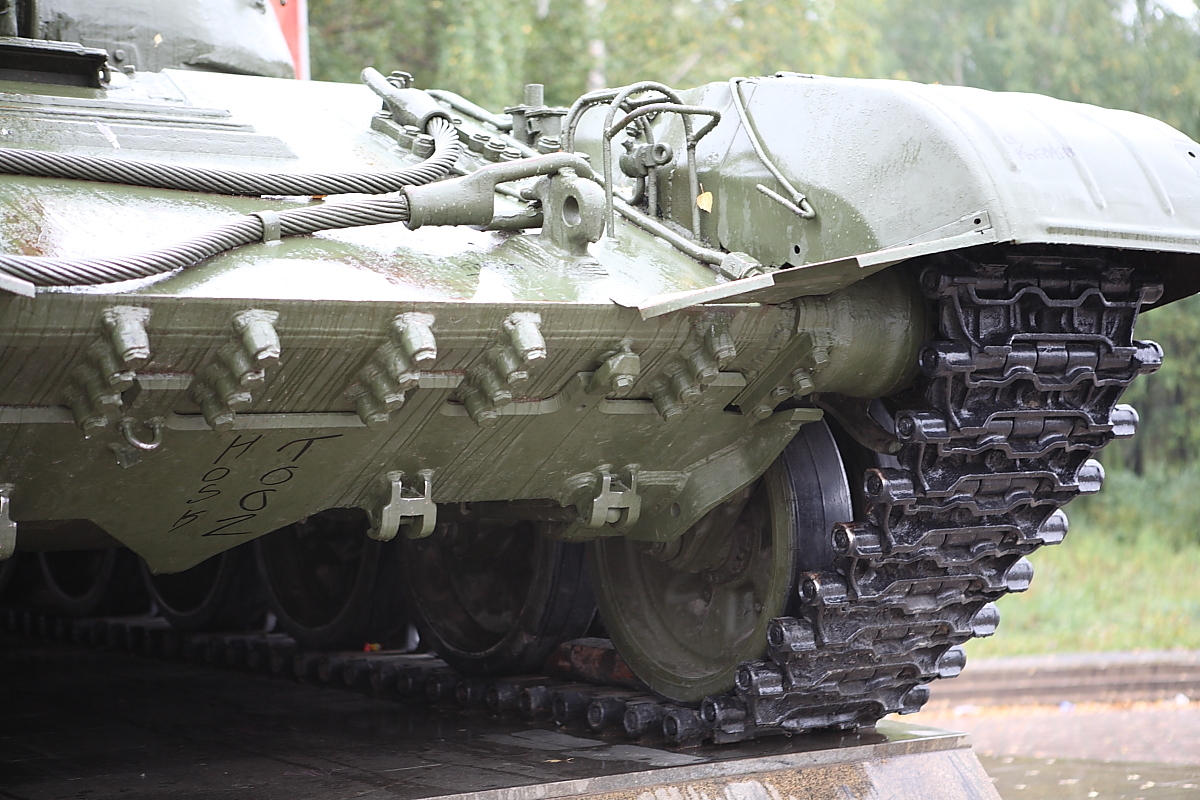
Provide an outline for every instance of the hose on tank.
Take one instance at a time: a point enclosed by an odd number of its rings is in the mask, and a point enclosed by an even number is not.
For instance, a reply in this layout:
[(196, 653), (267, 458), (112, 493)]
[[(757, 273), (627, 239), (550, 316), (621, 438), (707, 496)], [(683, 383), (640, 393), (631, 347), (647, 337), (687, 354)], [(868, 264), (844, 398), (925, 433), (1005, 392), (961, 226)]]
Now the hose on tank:
[(460, 154), (461, 147), (455, 127), (446, 119), (434, 118), (429, 121), (427, 131), (433, 139), (434, 150), (427, 159), (416, 165), (402, 169), (375, 173), (337, 173), (319, 174), (260, 173), (28, 150), (0, 148), (0, 173), (85, 180), (228, 195), (326, 195), (352, 193), (379, 194), (398, 191), (403, 187), (433, 182), (449, 174)]
[(249, 215), (176, 245), (137, 254), (107, 258), (62, 258), (31, 256), (0, 255), (0, 271), (38, 286), (95, 285), (143, 278), (191, 266), (223, 252), (246, 244), (326, 230), (405, 221), (409, 218), (409, 203), (405, 196), (322, 204), (318, 206), (273, 212), (265, 211)]

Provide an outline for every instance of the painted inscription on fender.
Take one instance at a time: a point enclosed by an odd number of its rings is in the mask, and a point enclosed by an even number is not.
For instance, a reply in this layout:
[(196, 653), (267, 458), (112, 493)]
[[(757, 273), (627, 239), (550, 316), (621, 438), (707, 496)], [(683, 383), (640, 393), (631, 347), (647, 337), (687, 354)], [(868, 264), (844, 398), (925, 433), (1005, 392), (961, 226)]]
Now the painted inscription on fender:
[[(239, 434), (221, 453), (199, 480), (200, 486), (190, 498), (185, 501), (186, 507), (168, 532), (172, 533), (188, 527), (189, 531), (202, 530), (201, 536), (251, 536), (262, 532), (246, 530), (246, 526), (270, 505), (277, 493), (296, 477), (301, 467), (298, 462), (323, 441), (340, 438), (342, 434), (300, 438), (290, 441), (275, 449), (271, 467), (258, 474), (234, 475), (238, 460), (254, 450), (256, 455), (263, 449), (263, 434), (251, 435)], [(221, 511), (213, 512), (220, 496), (226, 498)], [(232, 514), (228, 504), (230, 500), (235, 500), (236, 511)]]

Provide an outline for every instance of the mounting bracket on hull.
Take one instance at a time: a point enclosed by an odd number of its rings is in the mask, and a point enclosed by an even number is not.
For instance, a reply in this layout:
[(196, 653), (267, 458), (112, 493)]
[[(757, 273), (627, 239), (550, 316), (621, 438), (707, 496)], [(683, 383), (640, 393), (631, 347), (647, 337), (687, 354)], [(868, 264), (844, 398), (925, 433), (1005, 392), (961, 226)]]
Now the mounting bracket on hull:
[(638, 465), (629, 465), (621, 476), (610, 473), (611, 465), (601, 465), (595, 472), (595, 495), (577, 504), (579, 509), (581, 523), (586, 527), (596, 529), (608, 524), (620, 528), (636, 523), (641, 513), (641, 498), (638, 492)]
[(431, 497), (432, 491), (432, 470), (423, 470), (418, 473), (424, 484), (421, 494), (413, 495), (403, 482), (403, 471), (389, 471), (386, 476), (390, 494), (387, 502), (374, 512), (370, 512), (372, 525), (368, 533), (369, 538), (387, 542), (395, 537), (398, 531), (402, 530), (407, 538), (414, 539), (423, 538), (430, 535), (436, 526), (437, 508)]
[(16, 546), (16, 524), (10, 517), (9, 507), (11, 494), (14, 488), (13, 484), (0, 484), (0, 561), (6, 560), (14, 555)]
[(733, 402), (745, 412), (760, 420), (770, 417), (781, 402), (790, 397), (804, 397), (814, 392), (814, 375), (829, 365), (830, 336), (823, 332), (800, 331), (779, 353), (771, 363)]

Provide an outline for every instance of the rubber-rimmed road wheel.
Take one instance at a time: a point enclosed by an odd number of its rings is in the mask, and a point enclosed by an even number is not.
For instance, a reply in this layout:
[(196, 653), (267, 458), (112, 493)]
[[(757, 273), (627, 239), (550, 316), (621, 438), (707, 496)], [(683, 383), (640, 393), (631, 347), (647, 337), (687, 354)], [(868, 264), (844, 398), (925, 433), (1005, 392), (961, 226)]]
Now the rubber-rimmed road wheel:
[(539, 522), (506, 520), (472, 520), (441, 523), (430, 537), (403, 542), (403, 562), (410, 609), (423, 641), (445, 661), (463, 672), (493, 675), (514, 674), (538, 670), (558, 643), (583, 636), (595, 615), (595, 601), (586, 572), (583, 546), (549, 539), (539, 533)]
[(385, 644), (402, 642), (408, 622), (401, 585), (398, 542), (379, 542), (366, 536), (370, 525), (366, 514), (358, 509), (329, 509), (257, 539), (254, 544), (259, 571), (269, 606), (278, 618), (279, 626), (306, 648), (358, 648), (367, 642)]
[(819, 421), (805, 426), (760, 479), (712, 510), (675, 542), (651, 545), (617, 538), (598, 539), (588, 544), (589, 567), (600, 610), (616, 648), (635, 673), (655, 691), (677, 702), (692, 703), (732, 687), (738, 663), (764, 656), (767, 625), (772, 618), (793, 613), (798, 602), (797, 579), (802, 572), (827, 567), (832, 559), (831, 532), (834, 524), (853, 520), (849, 486), (838, 447), (828, 427)]
[(45, 603), (55, 610), (73, 616), (99, 616), (143, 613), (149, 610), (150, 602), (140, 575), (139, 557), (126, 548), (53, 552), (44, 552), (38, 554), (44, 584), (43, 589)]
[(153, 574), (146, 563), (142, 561), (142, 575), (147, 589), (159, 612), (173, 627), (183, 630), (248, 630), (261, 627), (266, 616), (266, 597), (261, 586), (253, 547), (242, 545), (212, 557), (186, 571), (170, 574)]

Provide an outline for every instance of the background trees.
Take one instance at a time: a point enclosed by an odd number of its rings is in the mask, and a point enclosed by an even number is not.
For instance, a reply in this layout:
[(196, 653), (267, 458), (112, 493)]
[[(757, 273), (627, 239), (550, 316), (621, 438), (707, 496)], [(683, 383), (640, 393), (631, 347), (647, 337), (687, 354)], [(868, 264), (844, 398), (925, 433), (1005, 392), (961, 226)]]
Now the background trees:
[(354, 81), (362, 66), (413, 71), (420, 85), (453, 89), (494, 109), (519, 102), (524, 82), (544, 82), (551, 102), (568, 103), (587, 88), (649, 78), (681, 87), (738, 75), (768, 74), (781, 70), (970, 85), (994, 90), (1029, 91), (1151, 114), (1197, 137), (1200, 133), (1200, 34), (1194, 14), (1185, 17), (1154, 0), (850, 0), (413, 0), (309, 0), (313, 74), (316, 79)]

